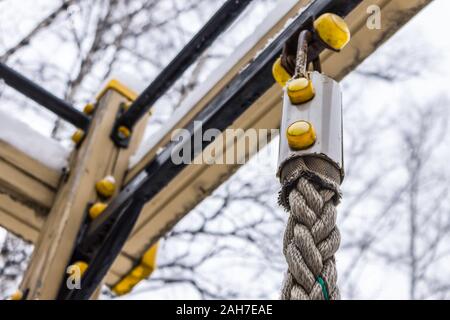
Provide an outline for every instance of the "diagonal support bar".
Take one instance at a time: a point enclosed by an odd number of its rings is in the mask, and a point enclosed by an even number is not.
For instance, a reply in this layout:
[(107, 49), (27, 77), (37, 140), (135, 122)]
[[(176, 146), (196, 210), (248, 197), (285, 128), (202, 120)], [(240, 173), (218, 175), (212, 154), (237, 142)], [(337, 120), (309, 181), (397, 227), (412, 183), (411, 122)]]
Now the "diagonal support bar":
[[(77, 250), (87, 253), (92, 257), (90, 265), (82, 279), (81, 290), (72, 290), (60, 299), (86, 299), (90, 296), (106, 273), (115, 257), (119, 254), (121, 245), (116, 243), (113, 250), (106, 240), (112, 234), (119, 235), (124, 244), (126, 237), (124, 233), (129, 233), (130, 227), (122, 230), (114, 230), (114, 226), (120, 229), (120, 224), (116, 223), (125, 216), (131, 221), (135, 221), (139, 212), (135, 207), (141, 207), (142, 201), (149, 201), (185, 168), (188, 164), (174, 164), (171, 158), (172, 153), (182, 148), (186, 144), (194, 145), (195, 127), (192, 122), (187, 128), (190, 133), (190, 138), (185, 140), (180, 144), (171, 143), (152, 161), (147, 165), (145, 169), (131, 181), (109, 205), (103, 213), (101, 219), (94, 222), (82, 236)], [(279, 56), (284, 44), (293, 37), (297, 38), (299, 33), (311, 17), (327, 12), (335, 13), (344, 17), (360, 4), (363, 0), (325, 0), (314, 2), (301, 14), (258, 55), (246, 68), (233, 79), (226, 89), (216, 96), (207, 107), (201, 111), (195, 120), (202, 122), (202, 130), (213, 128), (224, 130), (238, 118), (260, 97), (274, 84), (272, 73), (272, 64)], [(202, 149), (208, 146), (210, 142), (203, 142)], [(103, 258), (107, 255), (108, 259)]]
[(65, 101), (57, 97), (51, 93), (6, 65), (0, 62), (0, 78), (4, 80), (7, 85), (13, 88), (27, 97), (33, 100), (42, 106), (51, 111), (61, 118), (78, 128), (85, 130), (88, 128), (90, 121), (88, 117), (84, 114)]
[[(115, 128), (122, 126), (132, 129), (137, 122), (152, 106), (179, 78), (192, 64), (211, 44), (243, 11), (249, 4), (252, 0), (228, 0), (214, 15), (206, 24), (155, 79), (141, 94), (132, 104), (126, 113), (120, 117)], [(115, 134), (118, 130), (114, 130), (112, 136), (113, 140), (120, 145), (120, 140)]]

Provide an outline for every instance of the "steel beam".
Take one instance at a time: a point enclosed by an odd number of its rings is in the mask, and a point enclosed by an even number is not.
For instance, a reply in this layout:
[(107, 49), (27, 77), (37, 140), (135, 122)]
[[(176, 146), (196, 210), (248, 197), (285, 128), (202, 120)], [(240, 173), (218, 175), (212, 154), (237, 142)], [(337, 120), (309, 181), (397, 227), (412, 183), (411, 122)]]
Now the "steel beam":
[[(128, 110), (118, 120), (116, 127), (123, 126), (132, 129), (136, 123), (153, 105), (180, 77), (212, 43), (242, 12), (249, 4), (252, 0), (228, 0), (213, 16), (204, 26), (179, 53), (167, 66), (139, 96), (132, 104)], [(118, 130), (114, 130), (112, 134), (112, 139), (120, 144), (122, 143), (115, 134)]]
[(88, 128), (90, 120), (86, 115), (65, 101), (57, 97), (37, 84), (6, 65), (0, 62), (0, 78), (4, 80), (7, 85), (13, 88), (27, 97), (33, 100), (42, 106), (51, 111), (61, 118), (78, 128), (85, 130)]

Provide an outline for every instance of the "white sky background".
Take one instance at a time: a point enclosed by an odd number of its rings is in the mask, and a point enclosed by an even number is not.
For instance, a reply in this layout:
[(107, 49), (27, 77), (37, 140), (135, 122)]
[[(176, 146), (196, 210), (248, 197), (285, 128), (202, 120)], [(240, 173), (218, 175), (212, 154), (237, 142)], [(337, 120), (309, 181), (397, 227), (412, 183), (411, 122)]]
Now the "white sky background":
[[(389, 65), (389, 56), (399, 48), (412, 48), (411, 52), (405, 51), (405, 60), (411, 56), (423, 57), (424, 53), (430, 53), (431, 61), (421, 76), (406, 80), (388, 83), (373, 79), (368, 80), (355, 73), (343, 80), (344, 102), (345, 107), (351, 106), (352, 110), (347, 110), (345, 119), (347, 143), (357, 143), (350, 136), (353, 131), (363, 132), (366, 124), (356, 123), (351, 120), (360, 119), (362, 113), (369, 122), (375, 124), (373, 130), (377, 130), (377, 124), (388, 118), (398, 117), (408, 109), (408, 105), (447, 94), (450, 78), (450, 40), (448, 36), (448, 12), (450, 12), (450, 1), (435, 0), (387, 43), (380, 48), (373, 56), (366, 60), (359, 69), (369, 70), (378, 65)], [(396, 266), (391, 266), (382, 262), (375, 256), (366, 258), (365, 266), (357, 269), (358, 287), (350, 294), (342, 292), (344, 298), (408, 298), (408, 285), (404, 270)], [(273, 288), (272, 298), (277, 298), (282, 277), (281, 273), (268, 270), (262, 279), (254, 279), (251, 262), (249, 266), (244, 265), (245, 260), (238, 256), (235, 261), (215, 261), (213, 266), (205, 266), (205, 278), (218, 276), (212, 273), (214, 269), (229, 264), (237, 265), (236, 269), (230, 268), (218, 274), (237, 285), (252, 283), (252, 290), (257, 290), (258, 285)], [(391, 163), (385, 158), (394, 159), (401, 157), (401, 151), (396, 146), (397, 138), (393, 132), (382, 133), (385, 137), (369, 147), (372, 157), (362, 172), (366, 172), (366, 178), (374, 174), (372, 169), (379, 168), (379, 162)], [(37, 114), (32, 108), (13, 109), (11, 105), (0, 105), (0, 111), (5, 111), (28, 124), (43, 134), (48, 135), (51, 129), (51, 121), (55, 118), (47, 112)], [(218, 45), (214, 46), (211, 51), (231, 52), (233, 47), (239, 44), (265, 16), (269, 9), (258, 4), (254, 12), (254, 20), (245, 22), (246, 27), (239, 26), (239, 33), (235, 30)], [(376, 212), (381, 203), (374, 201), (361, 208), (361, 213), (352, 216), (351, 222), (341, 217), (343, 246), (355, 235), (355, 228), (367, 228), (367, 217)], [(171, 299), (199, 298), (187, 286), (185, 290), (174, 289), (170, 287), (164, 290), (145, 291), (146, 283), (137, 288), (138, 293), (126, 297), (136, 299)], [(29, 15), (31, 19), (23, 19), (18, 28), (23, 32), (32, 26), (36, 16), (23, 3), (28, 2), (31, 7), (33, 1), (23, 1), (21, 6), (23, 17)], [(244, 178), (252, 177), (261, 171), (261, 167), (268, 164), (252, 161), (237, 173)], [(338, 270), (346, 270), (353, 259), (351, 251), (338, 252)], [(345, 198), (346, 192), (351, 193), (353, 185), (358, 183), (360, 177), (350, 177), (343, 183), (344, 199), (339, 211), (345, 211), (347, 204)], [(7, 17), (10, 9), (2, 7), (0, 2), (0, 28), (10, 27)], [(64, 63), (64, 56), (71, 53), (69, 48), (63, 50), (55, 51), (53, 63), (60, 65)], [(201, 25), (201, 19), (184, 18), (194, 33)], [(160, 118), (165, 120), (170, 114), (162, 101), (157, 106)], [(392, 184), (399, 183), (404, 179), (402, 172), (398, 171), (387, 178)], [(232, 215), (241, 216), (248, 210), (257, 210), (257, 208), (234, 208)], [(15, 41), (1, 38), (0, 43), (2, 47), (11, 45)], [(132, 72), (124, 64), (118, 68), (117, 73)], [(195, 224), (194, 218), (187, 217), (181, 224), (186, 225)], [(436, 167), (445, 165), (446, 159), (442, 157), (436, 159)], [(402, 239), (389, 239), (390, 243), (402, 245)], [(219, 64), (220, 59), (211, 62), (210, 71)], [(198, 207), (213, 206), (213, 201), (209, 200)], [(43, 50), (53, 42), (50, 38), (43, 46)], [(352, 166), (351, 159), (346, 158), (346, 167)], [(272, 166), (277, 160), (273, 156), (269, 161)], [(50, 82), (49, 86), (57, 88), (59, 84)], [(448, 277), (450, 269), (441, 271)], [(275, 205), (276, 193), (271, 200)], [(275, 184), (277, 180), (266, 178)], [(4, 234), (0, 229), (0, 241)], [(62, 141), (65, 146), (69, 145), (68, 141)], [(403, 63), (397, 55), (398, 63)], [(448, 142), (448, 136), (442, 139)], [(195, 256), (195, 247), (191, 255)], [(422, 47), (423, 51), (415, 52)]]

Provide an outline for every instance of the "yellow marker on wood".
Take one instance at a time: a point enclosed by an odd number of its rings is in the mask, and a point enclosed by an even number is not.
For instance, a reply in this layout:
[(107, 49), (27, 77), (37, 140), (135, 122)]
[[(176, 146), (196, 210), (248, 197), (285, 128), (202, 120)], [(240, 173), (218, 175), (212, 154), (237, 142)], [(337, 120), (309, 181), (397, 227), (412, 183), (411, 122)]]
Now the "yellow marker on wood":
[(120, 137), (125, 139), (130, 137), (131, 135), (131, 130), (124, 126), (119, 126), (118, 130), (119, 134)]
[(85, 135), (84, 131), (80, 129), (79, 129), (75, 131), (72, 136), (71, 139), (76, 145), (79, 145), (83, 139)]
[(89, 103), (87, 104), (86, 104), (83, 110), (84, 113), (88, 115), (92, 115), (95, 109), (95, 105), (93, 103)]
[(106, 209), (107, 206), (108, 205), (102, 202), (95, 202), (89, 209), (89, 215), (92, 220), (94, 220), (99, 216), (100, 216), (102, 212)]
[(22, 300), (23, 298), (23, 292), (20, 290), (15, 291), (10, 297), (10, 300), (16, 300), (14, 301)]
[(114, 177), (112, 176), (108, 176), (104, 178), (97, 182), (95, 186), (98, 193), (102, 196), (107, 198), (111, 197), (114, 193), (116, 189), (116, 182)]

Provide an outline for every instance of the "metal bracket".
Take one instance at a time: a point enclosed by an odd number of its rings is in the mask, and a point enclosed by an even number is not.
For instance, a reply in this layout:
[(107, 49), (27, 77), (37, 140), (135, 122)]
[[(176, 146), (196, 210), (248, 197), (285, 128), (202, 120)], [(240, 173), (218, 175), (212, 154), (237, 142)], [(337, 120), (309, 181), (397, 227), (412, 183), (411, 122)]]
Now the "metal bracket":
[(285, 135), (287, 128), (293, 123), (300, 120), (308, 121), (314, 125), (317, 137), (314, 145), (307, 149), (297, 151), (290, 148), (286, 137), (281, 137), (280, 141), (279, 150), (278, 168), (282, 168), (285, 162), (295, 157), (307, 155), (314, 155), (331, 161), (340, 171), (342, 177), (344, 176), (343, 163), (343, 152), (342, 99), (340, 87), (336, 81), (318, 72), (312, 72), (310, 75), (315, 91), (315, 97), (311, 101), (298, 105), (292, 104), (286, 92), (284, 94), (284, 98), (282, 114), (283, 114), (280, 134)]
[[(106, 85), (100, 92), (96, 97), (97, 102), (110, 90), (115, 91), (127, 99), (128, 101), (133, 102), (138, 96), (138, 94), (118, 81), (119, 80), (111, 79)], [(120, 109), (117, 115), (117, 118), (110, 136), (113, 141), (118, 147), (123, 148), (127, 148), (129, 144), (131, 135), (128, 137), (123, 137), (118, 134), (119, 124), (119, 120), (126, 111), (121, 108)], [(131, 128), (127, 128), (130, 130), (131, 132)]]
[[(336, 52), (340, 52), (326, 44), (317, 34), (313, 26), (315, 18), (315, 16), (310, 16), (304, 26), (304, 28), (292, 37), (284, 44), (281, 56), (281, 63), (285, 70), (293, 77), (296, 72), (296, 67), (299, 48), (303, 41), (306, 41), (306, 57), (305, 61), (306, 67), (312, 62), (314, 70), (321, 72), (321, 68), (319, 54), (325, 49), (327, 49)], [(304, 32), (304, 39), (302, 42), (301, 35)], [(306, 30), (310, 34), (305, 34)]]

